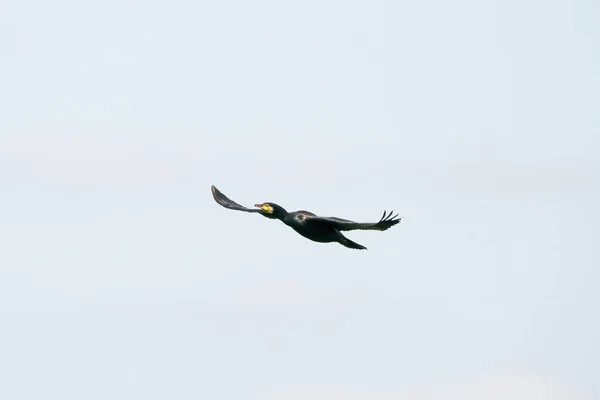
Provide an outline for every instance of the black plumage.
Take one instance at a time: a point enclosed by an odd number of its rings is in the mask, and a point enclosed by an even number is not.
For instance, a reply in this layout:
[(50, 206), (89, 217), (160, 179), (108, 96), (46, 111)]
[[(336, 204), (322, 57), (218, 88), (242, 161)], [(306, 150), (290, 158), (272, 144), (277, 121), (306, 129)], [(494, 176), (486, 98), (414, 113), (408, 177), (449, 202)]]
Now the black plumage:
[(213, 185), (211, 188), (213, 197), (217, 203), (226, 208), (234, 210), (260, 214), (271, 219), (278, 219), (306, 238), (316, 242), (326, 243), (335, 242), (339, 243), (344, 246), (355, 249), (365, 249), (367, 248), (345, 237), (341, 231), (362, 230), (371, 230), (384, 231), (395, 225), (401, 221), (397, 214), (392, 217), (392, 212), (388, 213), (384, 211), (383, 215), (378, 222), (370, 223), (361, 223), (335, 217), (321, 217), (304, 210), (288, 212), (281, 206), (271, 202), (255, 204), (255, 208), (248, 208), (237, 203), (230, 199), (221, 192)]

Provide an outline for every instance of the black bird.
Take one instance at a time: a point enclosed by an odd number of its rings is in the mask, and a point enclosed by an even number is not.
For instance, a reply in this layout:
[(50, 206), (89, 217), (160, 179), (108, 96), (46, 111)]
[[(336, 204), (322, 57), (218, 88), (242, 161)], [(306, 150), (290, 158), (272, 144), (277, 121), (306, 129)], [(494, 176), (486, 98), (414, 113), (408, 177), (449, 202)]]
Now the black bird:
[(388, 215), (385, 210), (379, 222), (373, 223), (360, 223), (344, 219), (333, 217), (320, 217), (310, 212), (302, 210), (293, 212), (287, 212), (283, 207), (271, 202), (255, 204), (255, 208), (247, 208), (231, 200), (222, 193), (213, 185), (211, 188), (213, 196), (216, 202), (222, 206), (229, 209), (260, 214), (271, 219), (278, 219), (304, 237), (316, 242), (326, 243), (335, 242), (352, 249), (367, 249), (367, 248), (346, 238), (341, 231), (360, 230), (373, 230), (384, 231), (400, 222), (401, 218), (397, 218), (398, 214), (393, 216), (391, 211)]

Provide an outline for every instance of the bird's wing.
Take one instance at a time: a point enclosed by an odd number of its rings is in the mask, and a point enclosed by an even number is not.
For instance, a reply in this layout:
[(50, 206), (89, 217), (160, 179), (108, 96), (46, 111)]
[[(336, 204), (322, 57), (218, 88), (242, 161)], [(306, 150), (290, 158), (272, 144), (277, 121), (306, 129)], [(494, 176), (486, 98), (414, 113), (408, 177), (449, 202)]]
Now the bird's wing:
[(227, 197), (221, 192), (213, 185), (211, 187), (213, 197), (218, 204), (224, 207), (229, 209), (247, 212), (260, 212), (260, 209), (251, 209), (243, 206), (233, 201)]
[(392, 216), (392, 210), (388, 215), (385, 210), (379, 222), (373, 223), (361, 223), (349, 220), (333, 217), (306, 216), (306, 224), (321, 224), (326, 223), (333, 226), (339, 231), (362, 230), (373, 230), (384, 231), (395, 225), (401, 221), (401, 218), (397, 218), (398, 214)]

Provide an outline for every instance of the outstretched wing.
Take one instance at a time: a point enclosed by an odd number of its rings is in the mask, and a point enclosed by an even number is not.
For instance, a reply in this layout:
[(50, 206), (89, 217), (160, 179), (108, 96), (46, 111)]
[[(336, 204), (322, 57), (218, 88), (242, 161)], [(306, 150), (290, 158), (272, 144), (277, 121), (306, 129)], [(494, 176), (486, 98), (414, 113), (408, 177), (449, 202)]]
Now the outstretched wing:
[(330, 217), (306, 216), (306, 224), (329, 224), (339, 231), (362, 230), (373, 230), (384, 231), (395, 225), (401, 221), (401, 218), (397, 218), (398, 214), (392, 216), (393, 210), (388, 215), (385, 210), (379, 222), (373, 223), (361, 223), (335, 217)]
[(250, 212), (260, 212), (260, 209), (251, 209), (243, 206), (233, 201), (227, 197), (221, 192), (213, 185), (211, 187), (213, 197), (217, 203), (226, 208), (239, 211)]

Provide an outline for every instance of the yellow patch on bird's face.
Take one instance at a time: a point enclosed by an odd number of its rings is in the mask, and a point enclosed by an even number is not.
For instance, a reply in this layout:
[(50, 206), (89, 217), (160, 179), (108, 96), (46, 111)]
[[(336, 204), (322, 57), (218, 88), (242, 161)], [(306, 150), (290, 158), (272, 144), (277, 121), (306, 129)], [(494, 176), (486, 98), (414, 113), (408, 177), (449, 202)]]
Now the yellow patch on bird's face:
[(274, 212), (274, 208), (270, 205), (268, 204), (264, 204), (260, 206), (261, 209), (266, 212), (270, 214), (272, 214)]

